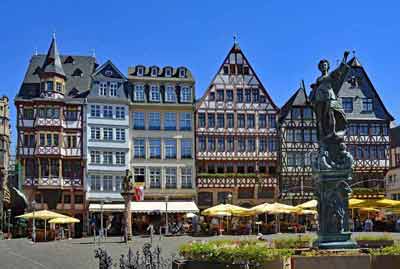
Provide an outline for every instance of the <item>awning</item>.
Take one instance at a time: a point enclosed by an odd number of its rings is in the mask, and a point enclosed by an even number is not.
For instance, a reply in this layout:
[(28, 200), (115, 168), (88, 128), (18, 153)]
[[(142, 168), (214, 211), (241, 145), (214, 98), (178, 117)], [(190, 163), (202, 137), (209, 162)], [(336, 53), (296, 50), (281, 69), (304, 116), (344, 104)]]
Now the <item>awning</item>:
[[(164, 213), (168, 210), (168, 213), (198, 213), (199, 209), (195, 203), (191, 201), (171, 201), (167, 202), (163, 201), (142, 201), (138, 202), (131, 202), (131, 212), (136, 213), (140, 213), (157, 214)], [(124, 212), (124, 204), (103, 204), (103, 212)], [(101, 212), (101, 204), (89, 204), (89, 212)]]

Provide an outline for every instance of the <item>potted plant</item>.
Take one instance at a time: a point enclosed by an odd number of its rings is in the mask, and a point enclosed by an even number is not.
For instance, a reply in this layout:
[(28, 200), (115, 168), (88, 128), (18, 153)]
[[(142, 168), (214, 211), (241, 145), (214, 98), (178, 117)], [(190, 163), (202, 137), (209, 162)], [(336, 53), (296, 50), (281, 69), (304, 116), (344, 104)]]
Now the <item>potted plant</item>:
[(394, 245), (394, 238), (389, 235), (386, 234), (378, 236), (364, 235), (357, 236), (355, 239), (357, 243), (359, 248), (380, 248)]

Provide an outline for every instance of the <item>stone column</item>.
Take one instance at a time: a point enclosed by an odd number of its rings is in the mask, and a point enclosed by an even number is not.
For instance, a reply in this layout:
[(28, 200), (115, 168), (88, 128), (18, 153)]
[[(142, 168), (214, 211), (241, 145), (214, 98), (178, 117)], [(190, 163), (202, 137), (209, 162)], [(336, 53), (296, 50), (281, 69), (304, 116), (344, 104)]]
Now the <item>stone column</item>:
[(124, 214), (125, 222), (125, 226), (124, 233), (125, 231), (124, 239), (125, 237), (125, 242), (132, 240), (132, 223), (131, 204), (132, 196), (133, 194), (129, 192), (126, 192), (122, 193), (125, 203), (125, 210)]

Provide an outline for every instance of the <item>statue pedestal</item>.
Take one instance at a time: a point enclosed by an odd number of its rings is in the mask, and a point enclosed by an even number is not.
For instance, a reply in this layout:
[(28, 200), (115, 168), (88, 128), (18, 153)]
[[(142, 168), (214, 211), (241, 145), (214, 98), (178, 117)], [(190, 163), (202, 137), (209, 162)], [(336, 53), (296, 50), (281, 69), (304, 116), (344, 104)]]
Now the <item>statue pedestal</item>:
[(316, 193), (318, 201), (319, 225), (318, 239), (314, 243), (314, 247), (321, 249), (352, 249), (357, 247), (357, 244), (351, 238), (351, 232), (349, 231), (348, 196), (351, 192), (351, 189), (348, 183), (351, 179), (352, 171), (351, 169), (347, 170), (329, 169), (331, 170), (314, 170), (313, 175), (317, 184)]
[(124, 234), (125, 232), (124, 239), (125, 237), (125, 242), (132, 240), (132, 222), (131, 203), (132, 199), (134, 194), (131, 192), (124, 192), (120, 194), (123, 196), (125, 204), (125, 209), (124, 213), (125, 223)]

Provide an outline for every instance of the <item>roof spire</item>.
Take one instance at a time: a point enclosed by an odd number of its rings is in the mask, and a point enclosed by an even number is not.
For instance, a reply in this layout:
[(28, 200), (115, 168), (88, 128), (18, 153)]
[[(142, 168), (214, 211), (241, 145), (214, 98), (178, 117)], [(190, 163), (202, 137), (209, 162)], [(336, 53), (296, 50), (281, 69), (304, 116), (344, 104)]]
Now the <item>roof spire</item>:
[(55, 37), (55, 33), (53, 33), (53, 35), (51, 43), (44, 62), (43, 65), (42, 69), (43, 73), (51, 73), (60, 75), (65, 77), (66, 76), (64, 71), (62, 65), (59, 53), (57, 47), (57, 45)]

